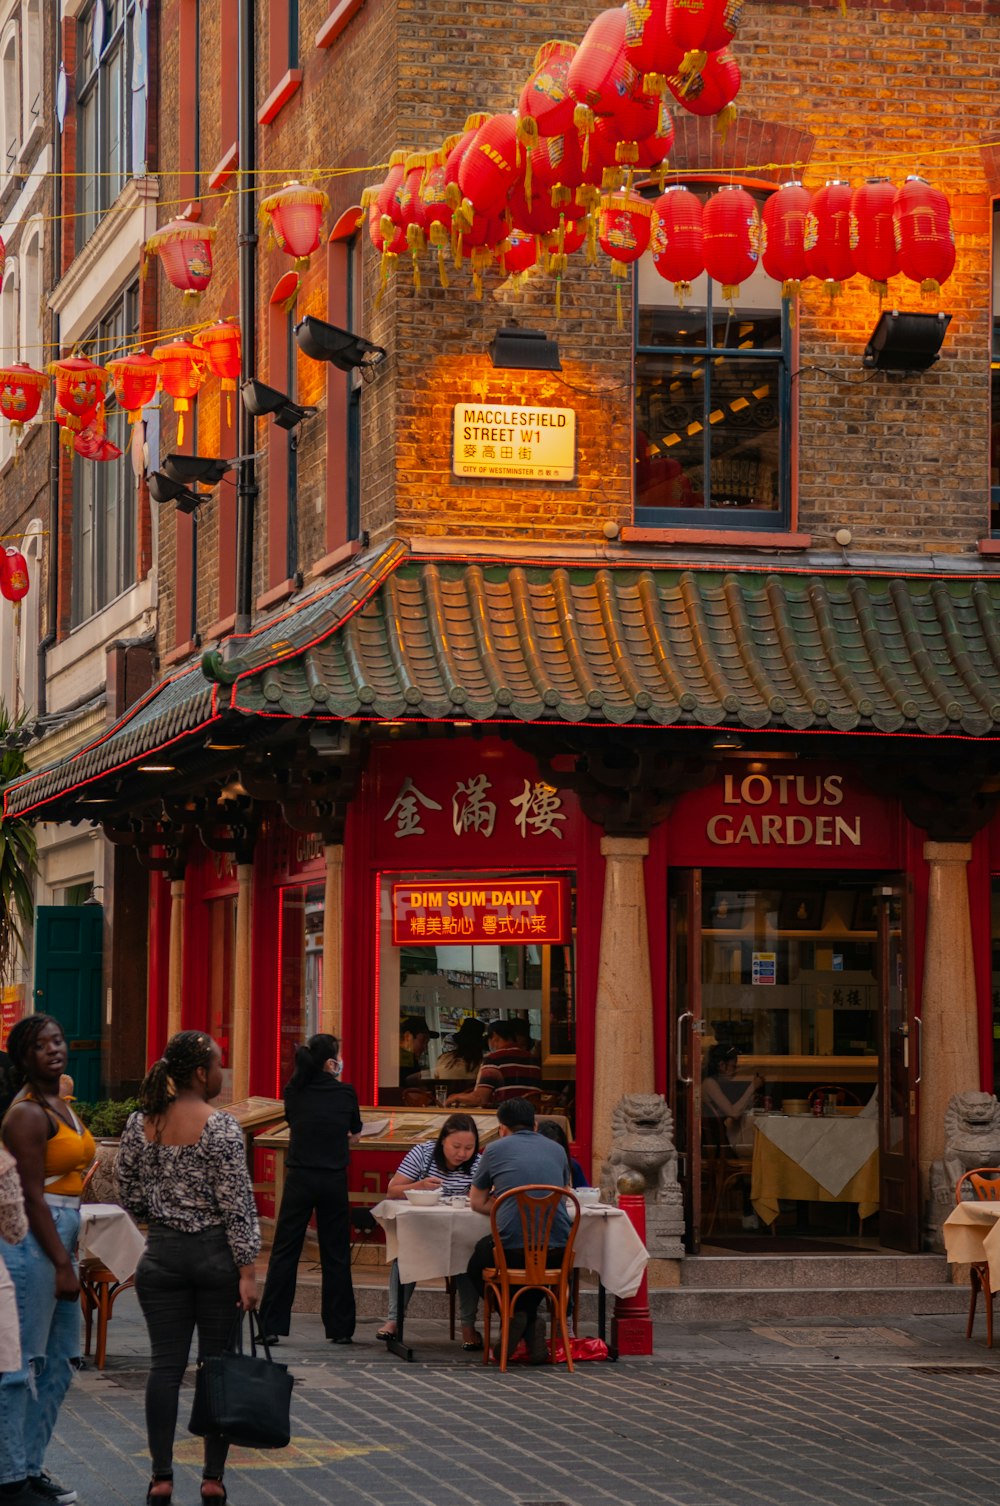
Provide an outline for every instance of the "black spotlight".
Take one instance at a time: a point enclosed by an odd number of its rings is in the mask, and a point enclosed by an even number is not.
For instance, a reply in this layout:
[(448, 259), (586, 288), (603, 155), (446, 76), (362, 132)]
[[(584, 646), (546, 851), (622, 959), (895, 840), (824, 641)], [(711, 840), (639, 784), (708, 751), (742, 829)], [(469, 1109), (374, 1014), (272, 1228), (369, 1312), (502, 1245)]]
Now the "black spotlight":
[(205, 497), (195, 494), (179, 482), (167, 476), (164, 472), (154, 471), (147, 474), (147, 482), (150, 494), (158, 505), (174, 504), (177, 511), (185, 513), (194, 513)]
[(199, 483), (209, 486), (216, 486), (232, 467), (233, 462), (225, 459), (182, 454), (169, 454), (161, 462), (163, 474), (184, 486), (189, 486)]
[(249, 413), (256, 417), (273, 416), (274, 422), (283, 429), (290, 430), (316, 412), (315, 408), (298, 404), (281, 392), (255, 379), (248, 379), (241, 388), (242, 400)]
[(384, 348), (375, 345), (361, 337), (311, 316), (306, 316), (295, 328), (296, 341), (304, 354), (315, 360), (330, 363), (342, 370), (347, 371), (360, 368), (363, 372), (372, 370), (384, 361), (387, 353)]
[(910, 372), (925, 371), (939, 359), (941, 346), (951, 318), (950, 314), (939, 312), (935, 314), (892, 311), (882, 312), (864, 352), (863, 363), (864, 368)]
[(488, 349), (494, 368), (515, 368), (537, 370), (562, 370), (557, 343), (540, 331), (511, 326), (499, 329)]

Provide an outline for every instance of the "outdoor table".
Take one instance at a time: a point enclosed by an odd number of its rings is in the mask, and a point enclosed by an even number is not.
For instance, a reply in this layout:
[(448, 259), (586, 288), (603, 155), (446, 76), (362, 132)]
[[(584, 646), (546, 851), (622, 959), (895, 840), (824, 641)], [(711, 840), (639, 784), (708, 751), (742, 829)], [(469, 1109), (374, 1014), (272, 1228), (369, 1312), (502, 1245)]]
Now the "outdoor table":
[[(412, 1360), (415, 1352), (403, 1342), (403, 1284), (464, 1273), (477, 1241), (492, 1230), (489, 1216), (473, 1211), (464, 1201), (417, 1207), (403, 1200), (386, 1199), (373, 1209), (373, 1215), (385, 1232), (387, 1261), (398, 1260), (401, 1291), (396, 1334), (388, 1346), (403, 1358)], [(620, 1209), (601, 1204), (582, 1207), (574, 1249), (574, 1267), (595, 1271), (599, 1280), (599, 1337), (605, 1339), (605, 1293), (628, 1298), (637, 1292), (649, 1257), (630, 1220)]]
[(955, 1206), (943, 1223), (942, 1229), (947, 1261), (952, 1264), (971, 1264), (985, 1262), (989, 1268), (990, 1291), (1000, 1290), (1000, 1202), (962, 1201)]
[(132, 1277), (145, 1248), (144, 1237), (126, 1210), (117, 1204), (97, 1203), (83, 1203), (80, 1210), (79, 1254), (81, 1259), (92, 1258), (98, 1260), (111, 1271), (117, 1282), (124, 1283)]
[(879, 1206), (878, 1127), (875, 1118), (827, 1116), (802, 1116), (771, 1114), (750, 1119), (755, 1131), (752, 1157), (751, 1198), (755, 1210), (763, 1222), (770, 1225), (779, 1216), (780, 1200), (857, 1203), (860, 1220), (876, 1212)]

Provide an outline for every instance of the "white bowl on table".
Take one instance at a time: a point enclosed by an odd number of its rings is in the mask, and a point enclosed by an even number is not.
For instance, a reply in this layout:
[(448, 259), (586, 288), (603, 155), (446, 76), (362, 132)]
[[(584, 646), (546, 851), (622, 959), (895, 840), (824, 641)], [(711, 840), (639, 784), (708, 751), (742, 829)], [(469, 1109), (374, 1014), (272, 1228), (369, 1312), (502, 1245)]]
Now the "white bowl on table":
[(404, 1196), (413, 1206), (426, 1207), (434, 1206), (440, 1202), (442, 1195), (442, 1187), (430, 1189), (415, 1189), (411, 1188), (405, 1189)]
[(580, 1187), (573, 1189), (574, 1193), (582, 1207), (597, 1205), (600, 1201), (601, 1195), (600, 1187)]

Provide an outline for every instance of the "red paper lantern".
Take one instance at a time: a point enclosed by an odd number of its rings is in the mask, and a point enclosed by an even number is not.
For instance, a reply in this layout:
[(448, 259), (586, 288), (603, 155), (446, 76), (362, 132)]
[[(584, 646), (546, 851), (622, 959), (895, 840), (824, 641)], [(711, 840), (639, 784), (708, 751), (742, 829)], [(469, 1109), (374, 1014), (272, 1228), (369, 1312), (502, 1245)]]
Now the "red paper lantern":
[(177, 445), (182, 447), (184, 440), (184, 415), (189, 411), (190, 401), (198, 392), (205, 378), (207, 361), (203, 353), (193, 344), (179, 340), (154, 349), (152, 355), (159, 368), (160, 386), (174, 399), (174, 410), (179, 416), (177, 432)]
[(319, 248), (323, 217), (329, 208), (329, 199), (324, 191), (295, 182), (290, 182), (261, 202), (258, 214), (263, 225), (269, 228), (277, 247), (295, 258), (296, 270), (308, 268), (310, 256)]
[(61, 411), (55, 416), (63, 431), (61, 441), (67, 447), (71, 447), (74, 434), (86, 427), (102, 404), (109, 374), (88, 359), (80, 357), (69, 357), (49, 363), (47, 370), (55, 379), (55, 397)]
[(437, 250), (439, 275), (442, 286), (447, 287), (447, 275), (445, 267), (445, 252), (450, 243), (453, 212), (447, 198), (445, 178), (445, 166), (447, 152), (444, 146), (435, 153), (428, 155), (424, 174), (421, 183), (417, 207), (417, 218), (426, 241)]
[(955, 262), (955, 247), (948, 200), (944, 193), (916, 175), (910, 175), (896, 194), (893, 209), (896, 245), (899, 253), (899, 270), (910, 280), (919, 283), (923, 293), (936, 292), (953, 270)]
[(215, 226), (202, 226), (184, 219), (176, 219), (153, 233), (145, 242), (144, 259), (155, 252), (159, 254), (164, 271), (172, 286), (183, 293), (185, 300), (195, 302), (208, 286), (212, 276), (213, 264), (212, 248), (216, 233)]
[(25, 424), (35, 417), (39, 408), (43, 391), (48, 384), (49, 378), (45, 373), (35, 370), (25, 363), (15, 363), (8, 367), (0, 368), (0, 412), (9, 421), (13, 435), (17, 437)]
[(416, 153), (407, 157), (403, 179), (397, 191), (398, 214), (395, 216), (404, 232), (406, 243), (411, 253), (414, 287), (419, 290), (420, 284), (419, 258), (426, 248), (426, 237), (421, 217), (421, 205), (420, 194), (428, 160), (426, 154)]
[[(601, 12), (590, 25), (570, 66), (566, 84), (577, 103), (574, 113), (574, 123), (584, 138), (589, 138), (597, 117), (613, 114), (618, 102), (633, 90), (639, 76), (625, 49), (626, 9), (617, 7)], [(589, 160), (586, 144), (584, 150), (584, 164)]]
[(544, 139), (531, 155), (532, 193), (548, 192), (552, 203), (558, 205), (568, 203), (572, 198), (574, 190), (584, 181), (583, 151), (576, 132), (571, 130), (565, 134)]
[(73, 449), (83, 458), (98, 462), (107, 462), (120, 458), (123, 451), (109, 439), (103, 431), (92, 425), (79, 432), (73, 440)]
[(14, 547), (8, 547), (0, 557), (0, 594), (9, 601), (18, 602), (27, 594), (30, 586), (27, 563), (23, 554)]
[(457, 264), (468, 261), (472, 266), (474, 297), (481, 300), (483, 292), (482, 278), (484, 271), (493, 264), (500, 247), (507, 237), (507, 227), (505, 219), (498, 216), (487, 216), (476, 214), (467, 230), (456, 236)]
[(159, 369), (152, 357), (144, 351), (138, 351), (127, 356), (109, 361), (106, 368), (111, 378), (114, 394), (119, 407), (126, 413), (129, 424), (134, 424), (141, 416), (142, 409), (154, 399), (159, 376)]
[(639, 142), (637, 165), (642, 170), (647, 171), (657, 168), (666, 163), (674, 144), (675, 134), (673, 122), (668, 115), (665, 120), (664, 128)]
[(687, 73), (680, 72), (668, 78), (668, 86), (677, 101), (690, 113), (700, 116), (717, 115), (721, 132), (723, 137), (736, 115), (734, 102), (741, 85), (741, 73), (735, 58), (727, 49), (708, 54), (702, 66)]
[(461, 203), (462, 192), (459, 186), (459, 172), (465, 154), (479, 129), (490, 117), (487, 113), (475, 112), (467, 117), (462, 134), (455, 138), (451, 138), (451, 144), (445, 163), (445, 182), (448, 201), (453, 209), (457, 209)]
[(553, 206), (549, 193), (535, 193), (529, 200), (524, 193), (523, 184), (518, 184), (512, 192), (509, 201), (510, 217), (514, 230), (530, 236), (547, 235), (557, 229), (563, 211), (557, 206)]
[(827, 282), (832, 296), (839, 292), (843, 282), (854, 275), (855, 265), (851, 245), (850, 222), (852, 192), (849, 184), (841, 180), (831, 180), (813, 194), (812, 203), (806, 217), (804, 241), (805, 259), (809, 274)]
[(536, 52), (532, 73), (522, 90), (518, 104), (518, 136), (529, 148), (537, 145), (539, 139), (560, 135), (571, 128), (576, 101), (568, 89), (568, 70), (577, 51), (576, 44), (565, 41), (549, 41)]
[(699, 70), (706, 55), (729, 46), (739, 26), (743, 7), (742, 0), (667, 0), (665, 21), (666, 31), (673, 44), (685, 54), (702, 54), (701, 59), (692, 59), (693, 67)]
[(869, 279), (870, 290), (881, 298), (886, 294), (888, 280), (899, 272), (899, 258), (896, 246), (893, 213), (896, 189), (887, 177), (870, 178), (853, 192), (850, 206), (849, 237), (855, 271)]
[(703, 243), (703, 209), (699, 198), (682, 184), (669, 187), (654, 203), (650, 246), (654, 268), (663, 279), (673, 284), (676, 295), (681, 299), (690, 292), (690, 284), (705, 271)]
[(202, 351), (207, 359), (209, 370), (220, 379), (221, 392), (227, 395), (227, 423), (232, 426), (232, 395), (236, 390), (241, 374), (241, 357), (242, 347), (241, 328), (237, 318), (228, 318), (217, 322), (195, 334), (193, 343)]
[(704, 263), (707, 274), (721, 284), (723, 298), (735, 299), (741, 285), (754, 271), (758, 263), (761, 237), (759, 212), (755, 201), (747, 191), (737, 185), (725, 185), (710, 196), (704, 207), (702, 220)]
[(797, 293), (801, 282), (810, 276), (805, 253), (805, 225), (812, 201), (812, 194), (797, 180), (784, 184), (765, 200), (762, 213), (764, 236), (761, 259), (768, 276), (781, 283), (783, 297), (790, 297)]
[(463, 196), (477, 214), (494, 215), (502, 210), (508, 193), (523, 171), (524, 154), (518, 140), (516, 118), (509, 114), (499, 114), (488, 118), (476, 133), (463, 155), (458, 170), (458, 185)]
[(602, 201), (598, 222), (598, 240), (602, 251), (611, 258), (611, 274), (617, 281), (617, 316), (619, 327), (623, 324), (621, 296), (621, 284), (628, 275), (629, 266), (640, 258), (648, 247), (651, 233), (652, 204), (630, 191), (608, 194)]
[(514, 229), (503, 246), (499, 250), (497, 255), (501, 271), (510, 277), (515, 291), (519, 291), (524, 273), (536, 265), (538, 260), (538, 237), (532, 233)]

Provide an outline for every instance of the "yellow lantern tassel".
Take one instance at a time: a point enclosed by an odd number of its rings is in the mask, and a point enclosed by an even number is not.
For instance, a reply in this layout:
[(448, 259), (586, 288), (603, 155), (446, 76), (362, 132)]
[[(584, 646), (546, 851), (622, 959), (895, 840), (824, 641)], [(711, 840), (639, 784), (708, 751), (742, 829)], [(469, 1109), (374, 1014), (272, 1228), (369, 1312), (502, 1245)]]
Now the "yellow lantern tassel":
[(590, 135), (594, 128), (595, 118), (593, 110), (582, 104), (577, 104), (574, 109), (573, 123), (579, 134), (583, 139), (582, 162), (582, 170), (586, 172), (589, 162), (589, 155)]
[(561, 299), (562, 277), (557, 275), (556, 282), (556, 316), (557, 322), (561, 317)]
[(185, 426), (185, 415), (188, 410), (189, 406), (188, 400), (184, 398), (174, 398), (174, 410), (178, 417), (177, 436), (176, 440), (178, 447), (182, 446), (184, 442)]
[(557, 208), (566, 203), (570, 202), (572, 195), (572, 190), (566, 186), (561, 184), (557, 184), (552, 187), (550, 195), (550, 201), (553, 208)]
[(532, 158), (531, 153), (529, 150), (525, 155), (524, 184), (524, 192), (526, 198), (530, 204), (532, 194)]
[(692, 49), (686, 53), (680, 65), (679, 72), (682, 77), (687, 78), (700, 74), (707, 61), (707, 53), (699, 49)]
[(395, 263), (398, 254), (384, 250), (382, 254), (380, 273), (380, 283), (375, 302), (376, 311), (380, 306), (388, 284), (390, 265)]
[(592, 211), (588, 216), (586, 252), (585, 260), (588, 265), (593, 266), (597, 264), (598, 226), (597, 218)]
[(419, 258), (426, 246), (425, 236), (422, 227), (411, 223), (407, 228), (406, 235), (408, 247), (411, 253), (414, 289), (419, 292), (421, 288), (421, 277), (419, 263)]
[(622, 302), (622, 288), (620, 282), (616, 289), (616, 319), (617, 327), (620, 331), (624, 329), (624, 320)]
[(439, 279), (440, 285), (443, 289), (448, 290), (450, 284), (448, 279), (444, 245), (439, 245), (437, 256)]
[(735, 104), (729, 103), (716, 115), (721, 143), (724, 146), (730, 128), (737, 118), (737, 112)]
[(935, 278), (929, 278), (922, 281), (920, 285), (920, 290), (923, 295), (935, 294), (940, 291), (940, 284)]
[(691, 289), (691, 284), (687, 281), (682, 280), (674, 282), (673, 287), (680, 308), (683, 309), (685, 305), (684, 301), (690, 295)]
[(648, 72), (643, 76), (642, 89), (644, 94), (660, 98), (662, 107), (663, 96), (666, 90), (666, 77), (662, 73)]
[(516, 129), (517, 140), (522, 143), (529, 152), (538, 146), (540, 138), (537, 121), (531, 115), (519, 118)]

